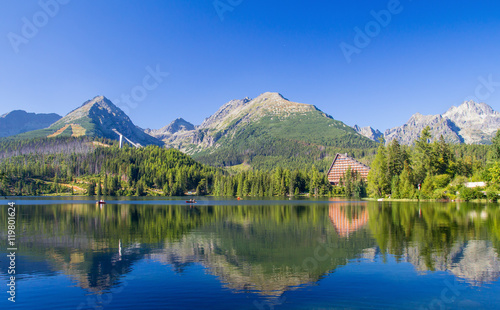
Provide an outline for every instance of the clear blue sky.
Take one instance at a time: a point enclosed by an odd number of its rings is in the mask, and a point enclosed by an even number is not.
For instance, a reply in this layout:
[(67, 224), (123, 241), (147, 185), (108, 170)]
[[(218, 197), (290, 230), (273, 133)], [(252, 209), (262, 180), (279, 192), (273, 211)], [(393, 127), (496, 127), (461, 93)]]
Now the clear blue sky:
[[(129, 1), (125, 0), (59, 0), (67, 3), (54, 6), (56, 0), (46, 1), (50, 15), (34, 0), (3, 0), (0, 15), (0, 114), (16, 109), (38, 112), (54, 112), (64, 115), (90, 98), (101, 94), (114, 101), (135, 92), (138, 106), (119, 103), (137, 125), (146, 128), (160, 128), (179, 116), (197, 125), (229, 100), (248, 96), (253, 98), (266, 91), (276, 91), (293, 101), (313, 104), (325, 112), (350, 125), (372, 126), (381, 130), (403, 124), (413, 113), (436, 114), (445, 112), (450, 106), (461, 104), (465, 99), (478, 96), (495, 109), (500, 110), (500, 44), (500, 3), (496, 1), (445, 1), (401, 0), (396, 7), (397, 1), (298, 1), (220, 0), (218, 12), (212, 0)], [(370, 12), (386, 10), (391, 6), (390, 21), (382, 26)], [(361, 40), (355, 45), (356, 26), (366, 34), (367, 25), (372, 36), (368, 45)], [(342, 42), (359, 49), (347, 61), (341, 47)], [(157, 67), (168, 75), (150, 79), (147, 67), (154, 71)], [(487, 80), (489, 76), (497, 84), (479, 89), (481, 77)], [(35, 23), (35, 32), (26, 22)]]

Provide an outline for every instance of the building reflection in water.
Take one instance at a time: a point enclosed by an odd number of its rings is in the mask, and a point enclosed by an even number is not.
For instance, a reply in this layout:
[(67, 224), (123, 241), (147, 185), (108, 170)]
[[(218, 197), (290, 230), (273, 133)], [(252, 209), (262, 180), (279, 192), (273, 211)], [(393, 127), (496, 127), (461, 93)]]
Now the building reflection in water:
[(329, 205), (329, 217), (336, 231), (339, 236), (349, 238), (349, 235), (358, 230), (364, 227), (368, 224), (369, 216), (368, 207), (367, 209), (366, 203), (358, 203), (354, 204), (346, 202), (341, 202), (337, 203), (333, 203)]

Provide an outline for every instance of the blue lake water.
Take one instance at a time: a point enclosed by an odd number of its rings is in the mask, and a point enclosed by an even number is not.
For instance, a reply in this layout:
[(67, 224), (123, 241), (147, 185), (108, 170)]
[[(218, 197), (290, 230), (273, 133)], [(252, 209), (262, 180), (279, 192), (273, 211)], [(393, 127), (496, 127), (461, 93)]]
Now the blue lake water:
[[(214, 198), (199, 198), (197, 204), (189, 205), (181, 198), (171, 200), (153, 199), (110, 198), (107, 205), (100, 207), (86, 197), (53, 198), (6, 199), (0, 215), (0, 280), (3, 288), (0, 297), (0, 309), (500, 309), (500, 209), (497, 204), (364, 202), (321, 199), (313, 200), (226, 200)], [(16, 303), (8, 302), (7, 213), (8, 201), (15, 201), (17, 207), (16, 224)]]

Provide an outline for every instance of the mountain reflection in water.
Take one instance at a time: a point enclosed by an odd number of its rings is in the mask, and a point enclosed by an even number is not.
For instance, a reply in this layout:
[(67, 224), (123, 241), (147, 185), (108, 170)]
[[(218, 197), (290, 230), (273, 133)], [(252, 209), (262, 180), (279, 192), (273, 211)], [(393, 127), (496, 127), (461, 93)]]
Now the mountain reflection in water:
[[(102, 294), (122, 285), (124, 279), (140, 261), (156, 262), (181, 275), (194, 264), (203, 266), (206, 272), (217, 277), (223, 286), (234, 293), (245, 292), (274, 298), (309, 285), (313, 285), (342, 266), (374, 261), (378, 258), (394, 257), (398, 263), (411, 263), (422, 276), (430, 272), (444, 271), (474, 287), (498, 281), (500, 274), (499, 246), (500, 234), (500, 210), (497, 206), (470, 204), (343, 202), (332, 201), (331, 203), (280, 205), (251, 205), (198, 206), (136, 204), (108, 205), (102, 208), (87, 204), (59, 204), (40, 206), (23, 205), (19, 207), (21, 214), (18, 227), (23, 227), (18, 236), (19, 252), (23, 258), (17, 269), (18, 278), (51, 277), (60, 272), (68, 276), (76, 285), (93, 294)], [(0, 215), (0, 230), (5, 233), (6, 213)]]

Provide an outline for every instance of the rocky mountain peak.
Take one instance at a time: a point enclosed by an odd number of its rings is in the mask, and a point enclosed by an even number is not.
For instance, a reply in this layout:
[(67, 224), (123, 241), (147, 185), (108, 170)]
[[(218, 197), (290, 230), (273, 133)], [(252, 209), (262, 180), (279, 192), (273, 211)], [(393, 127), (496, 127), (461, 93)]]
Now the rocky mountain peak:
[(484, 143), (489, 143), (494, 134), (500, 127), (500, 113), (496, 112), (488, 105), (484, 103), (477, 103), (473, 101), (466, 101), (457, 107), (453, 105), (448, 111), (441, 115), (424, 115), (417, 113), (412, 116), (405, 125), (389, 129), (385, 132), (385, 136), (387, 143), (396, 138), (402, 144), (412, 145), (419, 136), (423, 128), (430, 126), (434, 139), (438, 139), (441, 134), (448, 142), (473, 144)]
[(110, 100), (105, 97), (101, 95), (97, 96), (92, 99), (85, 102), (82, 106), (83, 107), (89, 107), (89, 109), (93, 107), (95, 107), (105, 109), (109, 111), (110, 112), (116, 112), (117, 110), (121, 111), (120, 109), (113, 104)]
[(82, 104), (82, 106), (86, 105), (87, 104), (98, 104), (103, 102), (106, 101), (110, 102), (105, 96), (101, 95), (98, 95), (94, 97), (94, 98), (87, 101)]
[(178, 118), (175, 120), (168, 126), (171, 131), (172, 132), (176, 132), (182, 130), (194, 130), (195, 126), (191, 123), (187, 121), (182, 118)]
[(280, 94), (276, 92), (265, 92), (254, 99), (246, 98), (238, 100), (232, 100), (225, 104), (215, 113), (204, 121), (200, 126), (200, 128), (220, 130), (237, 120), (243, 121), (244, 122), (261, 118), (265, 116), (287, 116), (293, 113), (303, 113), (318, 110), (312, 105), (304, 104), (292, 102), (288, 100)]
[(378, 142), (380, 137), (382, 137), (385, 135), (377, 129), (375, 129), (369, 126), (365, 127), (359, 127), (358, 125), (354, 125), (353, 128), (355, 131), (371, 140)]
[(146, 133), (151, 134), (151, 135), (156, 137), (162, 139), (166, 137), (179, 132), (190, 131), (194, 130), (196, 128), (195, 127), (192, 123), (188, 122), (182, 118), (177, 118), (177, 119), (173, 121), (168, 125), (157, 130), (147, 130)]
[(215, 126), (230, 115), (236, 114), (241, 110), (248, 105), (248, 103), (253, 100), (245, 96), (245, 99), (240, 99), (232, 100), (228, 102), (222, 106), (212, 115), (204, 120), (200, 127), (201, 128), (211, 128)]
[(107, 118), (107, 116), (116, 117), (123, 119), (128, 122), (130, 122), (130, 120), (126, 114), (112, 103), (110, 100), (103, 96), (97, 96), (92, 99), (85, 102), (78, 108), (72, 111), (53, 125), (54, 126), (60, 126), (63, 124), (68, 124), (80, 119), (84, 117), (89, 117), (92, 119), (100, 119)]
[(443, 116), (453, 120), (454, 119), (465, 118), (471, 119), (472, 118), (483, 118), (489, 116), (500, 116), (500, 113), (496, 112), (488, 105), (484, 103), (477, 103), (473, 101), (467, 101), (457, 107), (453, 106), (446, 112)]
[(250, 105), (253, 109), (252, 113), (259, 117), (266, 116), (289, 116), (290, 114), (311, 112), (314, 111), (319, 111), (314, 105), (299, 103), (290, 101), (284, 97), (280, 94), (275, 92), (266, 92), (251, 101)]

